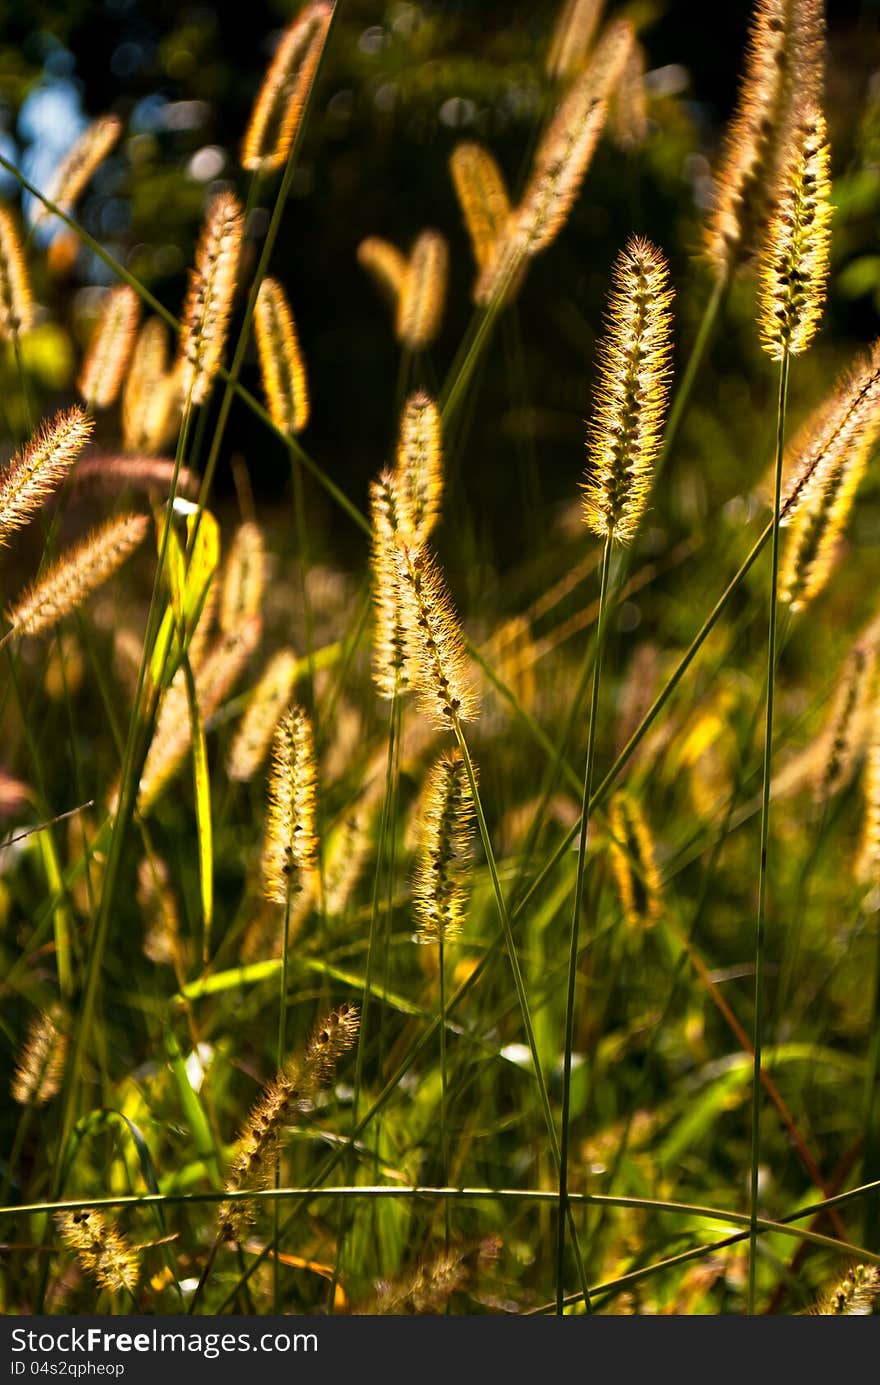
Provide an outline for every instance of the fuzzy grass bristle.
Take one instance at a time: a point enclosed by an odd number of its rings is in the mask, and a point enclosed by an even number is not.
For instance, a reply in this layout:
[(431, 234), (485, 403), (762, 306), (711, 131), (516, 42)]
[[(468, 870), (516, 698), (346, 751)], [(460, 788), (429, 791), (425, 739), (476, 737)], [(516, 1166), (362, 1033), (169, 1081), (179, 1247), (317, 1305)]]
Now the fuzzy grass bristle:
[(181, 327), (177, 365), (178, 386), (182, 400), (197, 405), (205, 403), (221, 363), (229, 327), (229, 319), (237, 282), (244, 227), (242, 209), (236, 197), (230, 192), (221, 192), (214, 197), (208, 209), (196, 253), (195, 268), (191, 271)]
[(280, 718), (289, 704), (298, 674), (298, 662), (292, 649), (282, 649), (271, 659), (251, 696), (229, 750), (227, 761), (227, 771), (230, 778), (238, 782), (245, 782), (253, 778), (265, 761)]
[(7, 613), (14, 634), (21, 636), (42, 634), (81, 606), (98, 587), (109, 580), (144, 539), (149, 521), (145, 515), (124, 514), (110, 520), (91, 532), (79, 543), (65, 553), (14, 602)]
[(426, 549), (414, 549), (401, 542), (394, 554), (402, 597), (401, 611), (411, 665), (410, 680), (416, 692), (420, 708), (437, 726), (452, 729), (456, 723), (474, 719), (478, 710), (478, 699), (468, 672), (468, 661), (463, 634), (439, 565)]
[(56, 1220), (62, 1240), (68, 1248), (74, 1251), (83, 1270), (103, 1289), (112, 1294), (134, 1294), (139, 1276), (139, 1263), (137, 1251), (115, 1225), (96, 1209), (74, 1211), (57, 1214)]
[(632, 150), (644, 142), (648, 133), (648, 106), (645, 79), (645, 53), (640, 43), (633, 41), (619, 80), (611, 95), (609, 125), (613, 140), (618, 147), (626, 151)]
[(614, 795), (609, 806), (610, 856), (612, 870), (628, 927), (636, 931), (652, 926), (662, 914), (660, 874), (657, 865), (654, 839), (639, 801), (630, 793), (620, 791)]
[(371, 584), (374, 619), (372, 654), (373, 679), (379, 695), (389, 700), (405, 692), (409, 685), (409, 652), (401, 586), (396, 555), (402, 532), (402, 508), (397, 479), (390, 471), (383, 471), (370, 486), (370, 507), (372, 540), (371, 559)]
[(273, 423), (282, 433), (296, 435), (305, 428), (309, 417), (309, 399), (306, 371), (293, 316), (281, 284), (276, 279), (266, 278), (261, 284), (255, 305), (254, 322), (263, 385)]
[(7, 208), (0, 206), (0, 338), (13, 342), (33, 326), (33, 301), (28, 270), (15, 218)]
[(128, 284), (109, 290), (104, 301), (99, 319), (93, 331), (78, 383), (79, 392), (87, 405), (93, 410), (107, 408), (114, 403), (120, 391), (134, 345), (140, 313), (140, 298)]
[(558, 80), (572, 77), (582, 70), (587, 61), (591, 46), (602, 14), (603, 0), (563, 0), (553, 31), (545, 60), (545, 70), (548, 76)]
[(450, 169), (456, 194), (471, 244), (478, 271), (482, 271), (490, 261), (500, 240), (506, 229), (511, 213), (511, 203), (503, 175), (494, 157), (483, 145), (471, 140), (457, 144), (450, 158)]
[(78, 406), (58, 412), (52, 420), (41, 425), (26, 446), (14, 456), (0, 478), (0, 545), (5, 544), (11, 533), (27, 524), (42, 507), (43, 503), (66, 478), (92, 434), (95, 425)]
[(261, 530), (254, 521), (245, 521), (236, 532), (223, 570), (219, 617), (220, 630), (232, 636), (243, 623), (260, 616), (265, 583), (265, 546)]
[(588, 467), (583, 489), (583, 519), (593, 533), (622, 543), (632, 538), (647, 503), (654, 463), (659, 450), (669, 386), (672, 315), (668, 267), (662, 254), (645, 239), (632, 239), (615, 262), (604, 337), (599, 346), (599, 377), (594, 393), (594, 409), (588, 428)]
[(425, 230), (419, 234), (411, 250), (401, 285), (397, 304), (396, 333), (399, 341), (413, 351), (423, 350), (430, 346), (439, 332), (445, 305), (449, 254), (446, 238), (439, 231)]
[(875, 645), (868, 637), (862, 637), (851, 650), (836, 688), (828, 717), (817, 739), (813, 780), (814, 796), (818, 803), (824, 803), (844, 788), (852, 779), (858, 759), (863, 750), (870, 731), (869, 721), (876, 690), (877, 652)]
[(735, 111), (728, 128), (715, 180), (715, 193), (705, 229), (705, 250), (717, 274), (726, 276), (758, 248), (771, 211), (771, 192), (777, 185), (797, 102), (820, 101), (823, 76), (823, 33), (822, 0), (757, 0), (746, 56), (746, 65)]
[(266, 899), (284, 905), (291, 892), (296, 893), (304, 881), (316, 872), (318, 864), (318, 845), (316, 811), (317, 774), (311, 721), (302, 707), (292, 706), (279, 722), (273, 739), (272, 762), (269, 780), (268, 814), (263, 857), (263, 882)]
[[(256, 1191), (270, 1186), (287, 1127), (297, 1115), (305, 1111), (320, 1088), (330, 1082), (341, 1059), (356, 1041), (359, 1025), (358, 1011), (352, 1006), (342, 1005), (323, 1019), (313, 1030), (301, 1060), (292, 1062), (267, 1085), (244, 1126), (225, 1183), (224, 1192)], [(250, 1199), (221, 1203), (219, 1214), (221, 1240), (238, 1238), (256, 1218), (256, 1207)]]
[(829, 269), (831, 221), (830, 154), (827, 142), (824, 117), (817, 109), (807, 109), (800, 115), (792, 139), (790, 156), (782, 175), (760, 263), (759, 326), (762, 346), (774, 360), (806, 351), (816, 333), (824, 307)]
[(257, 96), (242, 145), (241, 162), (245, 170), (264, 173), (279, 169), (286, 163), (296, 138), (332, 20), (333, 4), (318, 1), (306, 4), (284, 32)]
[(796, 613), (806, 608), (824, 589), (833, 569), (844, 532), (876, 438), (877, 426), (871, 432), (865, 434), (859, 445), (843, 455), (840, 467), (830, 478), (826, 488), (815, 493), (809, 501), (801, 507), (794, 521), (779, 578), (779, 597)]
[(465, 766), (459, 750), (444, 753), (429, 771), (423, 795), (418, 832), (417, 862), (413, 880), (413, 906), (418, 923), (416, 937), (419, 943), (448, 942), (460, 935), (465, 917), (468, 898), (468, 869), (473, 843), (474, 806)]
[(176, 495), (195, 500), (199, 487), (199, 476), (184, 465), (176, 468), (173, 459), (153, 456), (91, 454), (77, 466), (75, 476), (75, 493), (95, 491), (106, 494), (117, 494), (129, 488), (148, 494), (157, 492), (163, 495), (169, 495), (172, 482), (177, 469)]
[(53, 1098), (61, 1088), (66, 1065), (68, 1043), (67, 1018), (62, 1006), (55, 1005), (41, 1011), (31, 1022), (25, 1044), (18, 1061), (10, 1088), (12, 1099), (21, 1106), (42, 1106)]
[(596, 97), (587, 72), (578, 80), (564, 97), (537, 150), (532, 172), (521, 203), (511, 225), (510, 238), (523, 243), (523, 253), (530, 257), (548, 248), (559, 234), (575, 201), (605, 125), (608, 107), (606, 101)]
[[(114, 115), (106, 115), (96, 119), (88, 125), (63, 160), (50, 183), (47, 198), (63, 211), (69, 213), (94, 174), (118, 142), (122, 132), (122, 122)], [(48, 213), (48, 209), (42, 206), (36, 217), (37, 222)]]
[(399, 527), (404, 540), (418, 547), (429, 538), (438, 521), (443, 492), (443, 462), (440, 412), (435, 401), (423, 390), (411, 395), (404, 408), (399, 432), (395, 478), (399, 500)]

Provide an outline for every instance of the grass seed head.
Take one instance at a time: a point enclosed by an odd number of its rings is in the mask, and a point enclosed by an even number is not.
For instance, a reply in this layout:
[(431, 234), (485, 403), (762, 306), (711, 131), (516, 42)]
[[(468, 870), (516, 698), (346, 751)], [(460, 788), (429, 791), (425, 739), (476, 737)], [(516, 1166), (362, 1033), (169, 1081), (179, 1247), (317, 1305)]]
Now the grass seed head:
[(209, 206), (196, 254), (195, 268), (191, 271), (180, 336), (177, 370), (178, 387), (182, 401), (198, 405), (206, 400), (222, 360), (238, 273), (244, 227), (242, 210), (236, 197), (227, 191), (216, 194)]
[(257, 97), (243, 141), (241, 159), (243, 168), (253, 172), (267, 172), (281, 168), (287, 160), (298, 132), (327, 36), (333, 12), (332, 4), (315, 0), (306, 4), (284, 32)]
[(318, 868), (318, 845), (316, 811), (317, 774), (311, 723), (306, 711), (293, 705), (281, 719), (275, 732), (269, 781), (268, 817), (263, 858), (263, 881), (266, 898), (283, 905), (291, 892), (295, 894)]
[(33, 302), (27, 266), (15, 219), (8, 209), (0, 207), (0, 338), (11, 342), (30, 330), (33, 324)]
[(251, 780), (264, 763), (281, 716), (289, 704), (298, 673), (298, 662), (292, 649), (281, 649), (270, 661), (252, 694), (231, 745), (227, 759), (227, 771), (231, 779), (241, 782)]
[(280, 431), (286, 434), (296, 435), (306, 427), (309, 415), (309, 401), (306, 371), (293, 316), (281, 284), (276, 279), (266, 278), (261, 285), (255, 307), (254, 323), (264, 390), (273, 422)]
[(138, 1281), (139, 1265), (137, 1252), (118, 1228), (95, 1208), (57, 1214), (57, 1222), (62, 1240), (75, 1253), (82, 1268), (102, 1289), (114, 1294), (134, 1292)]
[(109, 290), (104, 301), (99, 319), (94, 329), (78, 382), (79, 391), (86, 404), (93, 410), (107, 408), (114, 403), (120, 391), (134, 345), (140, 311), (140, 301), (134, 290), (126, 284)]
[(478, 701), (468, 669), (468, 661), (463, 634), (439, 565), (425, 548), (414, 549), (401, 542), (394, 553), (399, 578), (403, 624), (411, 663), (410, 680), (416, 692), (421, 709), (437, 726), (452, 729), (457, 722), (474, 719), (478, 710)]
[(400, 500), (399, 519), (401, 534), (407, 542), (419, 547), (429, 538), (439, 518), (443, 489), (442, 443), (440, 414), (436, 404), (425, 391), (418, 391), (408, 399), (402, 416), (398, 443), (395, 479)]
[(94, 424), (78, 406), (58, 412), (50, 422), (43, 423), (23, 449), (14, 456), (0, 478), (0, 544), (5, 543), (9, 534), (29, 522), (47, 499), (67, 476), (93, 432)]
[[(68, 214), (98, 168), (119, 140), (122, 132), (122, 123), (115, 115), (104, 115), (90, 123), (65, 157), (51, 181), (47, 195), (48, 199)], [(47, 208), (42, 208), (38, 215), (37, 221), (47, 214)]]
[(399, 341), (413, 351), (423, 350), (432, 344), (439, 332), (445, 305), (448, 271), (448, 245), (445, 237), (437, 231), (425, 230), (419, 234), (412, 248), (400, 288), (396, 318), (396, 333)]
[(628, 927), (637, 931), (653, 925), (661, 915), (661, 881), (656, 859), (654, 840), (639, 801), (629, 793), (621, 791), (613, 796), (609, 810), (609, 825), (611, 837), (610, 856), (613, 874)]
[(11, 1094), (14, 1101), (21, 1106), (42, 1106), (57, 1094), (60, 1089), (65, 1070), (68, 1044), (67, 1021), (63, 1008), (58, 1004), (41, 1011), (31, 1022), (25, 1044), (18, 1061), (11, 1085)]
[(413, 884), (413, 903), (418, 924), (416, 938), (421, 944), (451, 941), (460, 934), (465, 917), (468, 897), (468, 868), (472, 850), (474, 806), (467, 774), (460, 752), (455, 750), (443, 754), (429, 772), (424, 791), (417, 840), (417, 861)]

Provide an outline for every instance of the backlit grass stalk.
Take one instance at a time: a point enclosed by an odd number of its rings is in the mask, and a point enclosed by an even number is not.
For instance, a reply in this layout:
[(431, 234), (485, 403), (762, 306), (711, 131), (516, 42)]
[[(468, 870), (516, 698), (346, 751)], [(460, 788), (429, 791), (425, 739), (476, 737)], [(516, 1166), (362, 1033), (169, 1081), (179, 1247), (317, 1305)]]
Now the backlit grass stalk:
[(776, 464), (771, 555), (771, 576), (757, 918), (755, 935), (754, 1052), (750, 1162), (750, 1215), (748, 1313), (754, 1315), (756, 1298), (757, 1230), (760, 1160), (760, 1122), (766, 928), (766, 905), (774, 701), (777, 646), (780, 529), (786, 412), (791, 355), (805, 351), (815, 335), (823, 309), (828, 276), (831, 214), (829, 174), (830, 159), (822, 114), (809, 106), (801, 113), (778, 188), (760, 269), (761, 289), (759, 315), (761, 343), (770, 356), (780, 362), (777, 420)]

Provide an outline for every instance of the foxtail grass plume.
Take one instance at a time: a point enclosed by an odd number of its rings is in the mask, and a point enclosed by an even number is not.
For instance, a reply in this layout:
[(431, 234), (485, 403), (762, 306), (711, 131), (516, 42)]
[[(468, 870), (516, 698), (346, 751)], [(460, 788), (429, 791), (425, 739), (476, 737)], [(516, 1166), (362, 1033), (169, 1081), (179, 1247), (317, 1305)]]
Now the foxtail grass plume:
[(270, 900), (283, 905), (318, 868), (318, 846), (316, 812), (316, 793), (317, 775), (311, 723), (306, 711), (294, 705), (281, 719), (274, 736), (272, 765), (269, 781), (269, 809), (263, 857), (263, 879), (265, 896)]
[[(191, 746), (192, 735), (187, 688), (183, 670), (179, 670), (162, 697), (150, 747), (142, 770), (138, 796), (138, 811), (144, 814), (157, 802), (165, 788), (181, 767)], [(237, 630), (219, 635), (196, 660), (194, 648), (202, 623), (210, 612), (206, 606), (190, 645), (190, 663), (193, 669), (199, 711), (203, 725), (207, 725), (241, 675), (259, 640), (260, 622), (255, 618), (244, 620)]]
[(835, 485), (848, 459), (871, 447), (880, 426), (880, 339), (867, 354), (837, 381), (831, 394), (811, 415), (786, 452), (781, 510), (781, 524), (791, 524), (803, 509), (817, 504), (823, 492)]
[(167, 863), (160, 857), (153, 853), (139, 861), (136, 898), (145, 924), (143, 954), (156, 965), (173, 965), (183, 958), (184, 952), (178, 907), (171, 885)]
[(328, 918), (339, 918), (343, 916), (354, 893), (372, 849), (372, 834), (378, 806), (378, 794), (366, 792), (346, 815), (328, 840), (325, 870), (325, 911)]
[(8, 209), (0, 207), (0, 339), (13, 341), (31, 329), (33, 322), (33, 302), (27, 266), (15, 220)]
[[(50, 183), (47, 199), (68, 214), (98, 168), (119, 140), (122, 130), (122, 122), (115, 115), (104, 115), (90, 123), (65, 157)], [(37, 222), (47, 213), (47, 209), (42, 206), (36, 218)]]
[(263, 385), (272, 421), (281, 433), (296, 435), (305, 428), (309, 418), (309, 401), (306, 371), (293, 316), (281, 284), (275, 278), (265, 278), (261, 284), (255, 307), (254, 321)]
[(60, 1089), (65, 1069), (68, 1043), (65, 1014), (60, 1004), (40, 1011), (31, 1022), (24, 1047), (18, 1061), (11, 1085), (11, 1094), (14, 1101), (21, 1106), (42, 1106), (57, 1094)]
[(413, 882), (413, 905), (418, 924), (416, 938), (419, 943), (449, 942), (460, 934), (466, 912), (468, 896), (468, 866), (472, 849), (474, 806), (465, 765), (458, 749), (442, 755), (429, 772), (422, 803), (418, 833), (417, 862)]
[(140, 311), (140, 301), (134, 290), (126, 284), (108, 291), (99, 319), (94, 329), (78, 382), (79, 392), (90, 409), (108, 408), (116, 399), (125, 376), (135, 339)]
[(717, 274), (727, 275), (756, 250), (762, 238), (771, 208), (771, 195), (778, 182), (797, 104), (821, 101), (823, 72), (823, 0), (758, 0), (746, 56), (746, 67), (736, 106), (725, 140), (715, 180), (715, 193), (705, 229), (705, 250)]
[(453, 1246), (396, 1280), (380, 1282), (372, 1299), (364, 1307), (355, 1309), (356, 1315), (440, 1315), (447, 1311), (452, 1295), (465, 1291), (477, 1280), (489, 1261), (497, 1256), (501, 1241), (491, 1236), (477, 1246)]
[(391, 472), (384, 470), (370, 486), (370, 511), (372, 540), (371, 563), (371, 580), (374, 615), (373, 655), (372, 661), (374, 682), (380, 697), (390, 700), (406, 691), (409, 685), (409, 656), (400, 577), (398, 572), (397, 553), (402, 534), (402, 505), (397, 480)]
[[(290, 1064), (266, 1087), (244, 1126), (225, 1183), (224, 1192), (257, 1191), (269, 1187), (273, 1178), (286, 1127), (309, 1107), (316, 1093), (330, 1082), (341, 1059), (353, 1046), (357, 1038), (359, 1019), (357, 1010), (347, 1003), (329, 1014), (314, 1030), (301, 1060)], [(219, 1210), (220, 1238), (226, 1240), (238, 1238), (256, 1218), (254, 1201), (243, 1199), (223, 1203)]]
[(668, 267), (664, 256), (645, 239), (631, 239), (615, 263), (604, 336), (599, 347), (599, 375), (588, 433), (588, 465), (583, 491), (583, 519), (595, 534), (624, 543), (633, 537), (647, 502), (653, 467), (659, 449), (669, 385), (672, 317)]
[(637, 41), (632, 43), (620, 78), (611, 95), (609, 124), (612, 137), (616, 145), (625, 150), (631, 150), (644, 142), (648, 132), (648, 110), (645, 80), (645, 55), (642, 47)]
[(391, 307), (396, 312), (408, 267), (407, 258), (397, 247), (382, 238), (374, 236), (367, 238), (360, 242), (357, 253), (358, 262), (370, 275)]
[(801, 114), (792, 142), (790, 159), (784, 170), (760, 262), (761, 287), (759, 309), (761, 344), (774, 360), (806, 351), (816, 333), (824, 307), (829, 267), (831, 217), (830, 188), (830, 158), (823, 115), (814, 107)]
[(139, 1266), (137, 1252), (119, 1229), (96, 1209), (57, 1213), (57, 1222), (62, 1240), (75, 1253), (82, 1268), (100, 1287), (110, 1293), (133, 1293), (138, 1282)]
[(257, 97), (243, 141), (241, 160), (244, 169), (254, 172), (267, 172), (278, 169), (286, 163), (296, 137), (326, 40), (333, 11), (332, 3), (308, 2), (284, 32)]
[(502, 236), (506, 230), (511, 212), (510, 200), (503, 175), (494, 157), (483, 145), (476, 142), (461, 142), (455, 148), (450, 159), (450, 168), (456, 194), (470, 240), (478, 271), (482, 271), (491, 259)]
[(198, 405), (206, 400), (221, 362), (228, 332), (231, 308), (236, 286), (243, 236), (243, 215), (239, 202), (232, 193), (222, 192), (216, 195), (209, 206), (196, 254), (195, 267), (191, 272), (180, 334), (177, 370), (180, 394), (183, 401)]
[(141, 326), (131, 357), (122, 394), (123, 445), (126, 453), (157, 456), (169, 445), (175, 433), (179, 419), (179, 390), (176, 376), (170, 368), (168, 328), (157, 318), (150, 318)]
[(877, 659), (876, 647), (869, 637), (863, 636), (850, 651), (835, 691), (829, 714), (816, 742), (813, 781), (814, 793), (817, 803), (823, 803), (846, 787), (851, 780), (869, 735), (871, 711), (876, 689)]
[(443, 476), (441, 422), (439, 410), (434, 400), (424, 391), (417, 391), (407, 400), (401, 421), (398, 443), (395, 476), (400, 508), (399, 516), (400, 530), (405, 541), (419, 547), (431, 536), (439, 517), (443, 490)]
[(399, 341), (413, 351), (423, 350), (430, 346), (439, 332), (445, 303), (448, 272), (448, 245), (444, 236), (437, 231), (425, 230), (419, 234), (411, 250), (398, 298), (396, 320), (396, 333)]
[(247, 521), (237, 528), (223, 571), (219, 621), (221, 631), (232, 636), (243, 623), (260, 616), (265, 582), (265, 547), (261, 529), (252, 521)]
[(227, 759), (227, 771), (231, 779), (241, 782), (251, 780), (264, 763), (280, 719), (289, 704), (298, 673), (298, 662), (292, 649), (281, 649), (270, 661), (252, 694), (231, 745)]
[(577, 74), (585, 65), (603, 11), (603, 0), (562, 0), (545, 61), (545, 69), (548, 76), (557, 79), (569, 78)]
[(401, 609), (410, 661), (410, 679), (423, 713), (439, 727), (451, 729), (459, 722), (474, 719), (478, 710), (478, 699), (468, 672), (468, 663), (463, 634), (442, 573), (435, 559), (424, 549), (414, 549), (401, 542), (395, 552), (401, 595)]
[(173, 459), (151, 456), (141, 456), (92, 454), (77, 466), (75, 476), (75, 492), (92, 491), (108, 494), (120, 493), (128, 487), (149, 494), (154, 492), (169, 495), (176, 468), (177, 474), (176, 495), (194, 499), (199, 490), (199, 476), (184, 465), (177, 468)]
[(124, 514), (108, 521), (88, 534), (80, 543), (68, 550), (14, 602), (7, 613), (14, 635), (41, 635), (82, 605), (89, 595), (113, 575), (144, 539), (148, 525), (147, 516), (134, 514)]
[(661, 915), (661, 882), (653, 837), (639, 801), (626, 791), (619, 791), (613, 796), (609, 809), (610, 857), (613, 874), (627, 924), (634, 931), (653, 925)]
[(843, 455), (840, 467), (830, 478), (826, 489), (817, 492), (800, 509), (793, 523), (779, 578), (779, 597), (794, 612), (801, 611), (820, 594), (826, 585), (833, 569), (845, 529), (876, 438), (878, 420), (871, 432), (865, 434), (859, 446)]
[(5, 544), (10, 534), (28, 523), (55, 489), (64, 481), (92, 434), (94, 424), (78, 406), (58, 412), (52, 420), (41, 425), (26, 446), (14, 456), (0, 478), (0, 545)]
[(854, 1264), (847, 1271), (842, 1279), (825, 1292), (811, 1311), (812, 1315), (852, 1315), (867, 1316), (875, 1313), (880, 1295), (880, 1269), (876, 1265)]

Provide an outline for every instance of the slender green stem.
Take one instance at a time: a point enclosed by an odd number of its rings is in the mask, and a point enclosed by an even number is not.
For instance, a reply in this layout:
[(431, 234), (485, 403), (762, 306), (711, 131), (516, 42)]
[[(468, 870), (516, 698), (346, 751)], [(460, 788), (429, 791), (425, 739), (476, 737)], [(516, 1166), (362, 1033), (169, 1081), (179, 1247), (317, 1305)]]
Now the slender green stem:
[[(441, 1179), (443, 1186), (449, 1186), (449, 1147), (447, 1118), (448, 1082), (447, 1059), (445, 958), (444, 936), (441, 928), (438, 939), (439, 994), (441, 1088), (440, 1123)], [(444, 1202), (445, 1253), (449, 1253), (451, 1234), (450, 1203), (448, 1197)]]
[(768, 648), (766, 708), (761, 819), (758, 901), (755, 942), (754, 1039), (754, 1072), (752, 1088), (752, 1110), (750, 1192), (750, 1219), (748, 1293), (748, 1311), (751, 1316), (755, 1311), (760, 1143), (760, 1121), (765, 953), (767, 860), (768, 851), (775, 674), (776, 670), (779, 554), (779, 527), (789, 366), (789, 356), (786, 350), (781, 361), (779, 381), (774, 509), (772, 529), (770, 609)]
[(580, 821), (579, 847), (570, 939), (565, 1021), (559, 1178), (559, 1206), (556, 1257), (556, 1284), (557, 1314), (563, 1314), (566, 1211), (568, 1207), (568, 1165), (572, 1056), (574, 1036), (576, 987), (580, 933), (580, 922), (585, 873), (594, 768), (604, 628), (604, 620), (612, 540), (610, 531), (605, 540), (601, 571), (598, 617), (582, 806)]
[[(455, 735), (467, 774), (480, 836), (486, 857), (524, 1029), (538, 1087), (541, 1104), (557, 1172), (560, 1166), (560, 1150), (559, 1141), (542, 1067), (522, 971), (513, 935), (510, 917), (498, 874), (497, 865), (478, 788), (473, 764), (460, 721), (456, 718), (454, 724)], [(575, 1229), (572, 1223), (572, 1235), (582, 1287), (582, 1295), (587, 1311), (591, 1311), (590, 1295)], [(566, 1207), (567, 1215), (573, 1221), (570, 1207)]]
[[(288, 879), (284, 913), (279, 1005), (279, 1021), (276, 1051), (276, 1067), (279, 1074), (284, 1067), (286, 1051), (287, 1008), (291, 902), (291, 885)], [(276, 1201), (274, 1208), (273, 1249), (273, 1310), (275, 1314), (280, 1314), (279, 1212), (279, 1205)], [(275, 1170), (275, 1186), (280, 1187), (281, 1157), (279, 1153)]]

